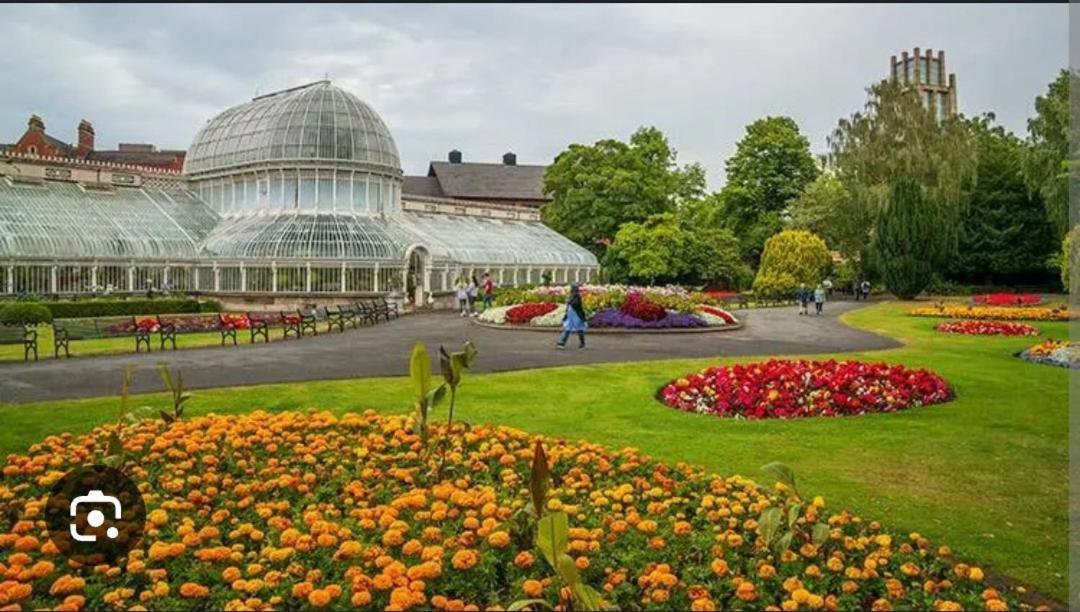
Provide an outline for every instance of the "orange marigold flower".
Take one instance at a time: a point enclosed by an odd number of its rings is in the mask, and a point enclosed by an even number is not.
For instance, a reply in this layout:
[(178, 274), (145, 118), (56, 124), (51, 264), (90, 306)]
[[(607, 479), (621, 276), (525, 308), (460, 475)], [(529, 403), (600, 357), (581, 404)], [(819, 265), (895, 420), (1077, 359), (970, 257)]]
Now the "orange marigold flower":
[(182, 584), (179, 590), (181, 597), (188, 598), (201, 598), (209, 596), (209, 589), (206, 587), (196, 583), (188, 582)]
[(522, 589), (527, 596), (535, 598), (540, 597), (543, 591), (543, 584), (539, 581), (532, 579), (528, 579), (523, 582)]

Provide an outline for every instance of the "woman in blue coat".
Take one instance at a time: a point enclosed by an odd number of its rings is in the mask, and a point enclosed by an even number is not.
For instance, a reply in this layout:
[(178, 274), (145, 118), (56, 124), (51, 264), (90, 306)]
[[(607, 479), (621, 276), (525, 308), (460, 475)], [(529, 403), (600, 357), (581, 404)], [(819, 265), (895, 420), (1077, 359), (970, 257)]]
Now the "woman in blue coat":
[(581, 295), (577, 284), (571, 284), (570, 291), (566, 306), (566, 311), (563, 321), (563, 332), (561, 337), (556, 346), (560, 349), (564, 349), (571, 333), (577, 333), (579, 340), (579, 349), (585, 348), (585, 332), (587, 328), (587, 323)]

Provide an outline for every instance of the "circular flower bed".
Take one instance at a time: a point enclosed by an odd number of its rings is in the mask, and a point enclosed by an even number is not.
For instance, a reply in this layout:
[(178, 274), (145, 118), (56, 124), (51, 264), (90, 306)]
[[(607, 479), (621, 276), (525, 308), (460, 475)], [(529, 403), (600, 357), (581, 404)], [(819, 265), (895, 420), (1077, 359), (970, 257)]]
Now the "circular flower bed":
[(1080, 368), (1080, 345), (1074, 344), (1067, 341), (1048, 340), (1030, 347), (1019, 353), (1019, 357), (1027, 361), (1060, 367), (1071, 368)]
[(660, 389), (660, 398), (668, 406), (682, 410), (724, 417), (753, 419), (825, 416), (844, 416), (889, 412), (947, 401), (953, 397), (951, 389), (941, 377), (929, 371), (910, 369), (900, 365), (846, 361), (774, 360), (766, 362), (710, 367), (672, 382)]
[[(528, 482), (536, 437), (506, 428), (434, 425), (429, 443), (447, 452), (427, 454), (411, 420), (368, 413), (345, 415), (258, 412), (243, 416), (208, 416), (166, 424), (158, 419), (124, 427), (121, 437), (129, 457), (122, 468), (139, 484), (148, 514), (146, 536), (118, 567), (71, 567), (55, 556), (38, 515), (51, 486), (67, 470), (93, 462), (109, 445), (104, 427), (82, 437), (53, 436), (32, 447), (29, 456), (9, 455), (0, 489), (0, 509), (10, 520), (0, 537), (0, 604), (15, 607), (195, 609), (457, 609), (503, 608), (532, 597), (566, 610), (572, 605), (534, 540), (536, 522), (528, 508)], [(546, 510), (570, 516), (565, 548), (583, 582), (600, 592), (604, 605), (625, 609), (888, 609), (997, 610), (1020, 605), (1014, 593), (987, 587), (982, 568), (954, 561), (947, 546), (935, 546), (918, 533), (898, 534), (843, 510), (830, 510), (822, 498), (802, 499), (788, 486), (763, 487), (739, 476), (721, 477), (684, 464), (667, 465), (629, 449), (614, 452), (595, 444), (545, 440), (545, 450), (559, 486), (546, 494)]]
[(1042, 303), (1043, 299), (1040, 295), (1034, 294), (994, 293), (982, 294), (972, 296), (971, 302), (976, 305), (1001, 306), (1029, 306)]
[(998, 335), (1007, 336), (1038, 335), (1038, 329), (1026, 324), (1009, 322), (993, 321), (962, 320), (941, 323), (934, 327), (936, 331), (947, 333), (969, 335)]
[[(737, 319), (724, 309), (716, 306), (713, 299), (704, 294), (692, 293), (677, 287), (649, 288), (614, 286), (582, 286), (583, 305), (590, 327), (597, 329), (659, 330), (733, 327), (738, 325)], [(515, 290), (500, 297), (503, 302), (508, 299), (521, 300), (515, 303), (504, 303), (480, 314), (478, 321), (496, 325), (521, 325), (556, 328), (561, 325), (565, 316), (566, 287), (540, 287), (528, 290)]]
[(1028, 307), (1024, 308), (1008, 307), (947, 305), (941, 304), (936, 306), (916, 308), (908, 312), (909, 315), (931, 317), (988, 320), (1022, 320), (1061, 321), (1068, 320), (1068, 310), (1066, 306), (1050, 307)]

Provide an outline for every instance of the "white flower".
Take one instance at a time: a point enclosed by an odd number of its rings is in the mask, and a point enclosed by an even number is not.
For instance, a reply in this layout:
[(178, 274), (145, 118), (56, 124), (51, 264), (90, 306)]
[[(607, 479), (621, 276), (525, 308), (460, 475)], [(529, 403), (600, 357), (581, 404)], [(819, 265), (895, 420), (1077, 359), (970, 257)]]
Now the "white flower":
[(699, 310), (693, 314), (703, 320), (710, 327), (721, 327), (729, 324), (722, 318), (703, 310)]
[(558, 306), (556, 309), (546, 314), (535, 317), (529, 321), (529, 325), (533, 326), (550, 327), (556, 327), (561, 325), (566, 311), (566, 304)]
[(481, 321), (500, 325), (505, 324), (507, 311), (514, 306), (503, 306), (488, 308), (476, 317)]

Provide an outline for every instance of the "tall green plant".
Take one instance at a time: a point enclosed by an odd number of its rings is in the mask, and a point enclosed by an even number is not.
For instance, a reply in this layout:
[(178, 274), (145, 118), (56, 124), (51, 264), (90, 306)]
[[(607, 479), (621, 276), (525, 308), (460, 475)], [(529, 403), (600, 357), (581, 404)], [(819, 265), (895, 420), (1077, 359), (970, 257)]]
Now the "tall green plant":
[(451, 398), (448, 424), (452, 425), (457, 389), (462, 379), (464, 372), (471, 368), (478, 352), (471, 342), (466, 341), (462, 351), (449, 354), (440, 345), (440, 368), (444, 381), (436, 387), (433, 382), (430, 357), (426, 346), (418, 340), (413, 347), (410, 359), (410, 379), (412, 384), (417, 425), (417, 430), (425, 444), (428, 436), (428, 422), (431, 411), (450, 393)]
[(936, 208), (924, 196), (922, 188), (914, 181), (903, 179), (896, 182), (893, 186), (888, 207), (878, 220), (874, 246), (879, 270), (886, 288), (900, 299), (913, 299), (929, 284), (947, 249), (946, 229), (942, 227), (942, 220), (935, 214)]
[(192, 398), (191, 394), (185, 392), (182, 371), (178, 368), (173, 375), (166, 364), (159, 364), (159, 370), (166, 388), (169, 390), (172, 407), (172, 412), (160, 411), (161, 418), (167, 423), (172, 423), (182, 418), (185, 403)]

